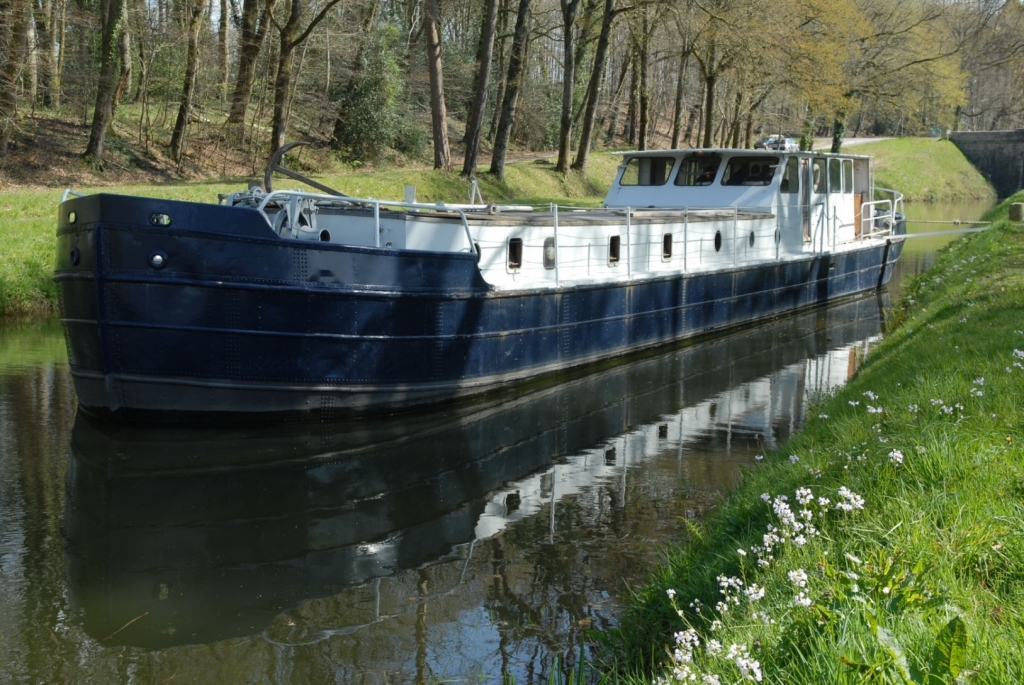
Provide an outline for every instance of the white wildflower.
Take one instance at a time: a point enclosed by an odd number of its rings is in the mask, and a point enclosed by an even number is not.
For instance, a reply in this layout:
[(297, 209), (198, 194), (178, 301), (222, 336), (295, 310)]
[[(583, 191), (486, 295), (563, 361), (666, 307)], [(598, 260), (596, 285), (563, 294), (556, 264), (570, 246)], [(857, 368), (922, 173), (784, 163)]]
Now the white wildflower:
[(787, 575), (792, 584), (799, 588), (807, 588), (808, 578), (807, 573), (801, 568), (788, 572)]
[(676, 590), (672, 589), (668, 589), (666, 592), (668, 596), (670, 599), (674, 599), (674, 598), (676, 594)]
[(791, 455), (790, 454), (789, 459), (791, 463), (795, 464), (799, 462), (799, 457), (796, 455)]
[(914, 404), (908, 406), (908, 410), (912, 413), (918, 413), (919, 410), (918, 405)]
[(765, 594), (765, 590), (756, 584), (752, 584), (743, 591), (751, 602), (759, 600), (763, 598)]
[(863, 393), (863, 397), (864, 396), (873, 401), (873, 400), (877, 399), (877, 395), (871, 391), (867, 391)]
[(898, 464), (902, 464), (904, 460), (904, 456), (901, 450), (897, 449), (893, 449), (889, 454), (889, 458), (891, 462)]

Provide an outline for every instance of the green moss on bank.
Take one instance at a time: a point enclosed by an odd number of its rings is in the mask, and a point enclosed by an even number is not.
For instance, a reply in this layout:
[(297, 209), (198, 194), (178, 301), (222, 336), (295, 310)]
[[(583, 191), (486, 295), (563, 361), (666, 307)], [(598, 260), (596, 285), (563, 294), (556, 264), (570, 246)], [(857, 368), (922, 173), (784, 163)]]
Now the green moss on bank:
[[(936, 267), (911, 282), (895, 317), (899, 321), (846, 387), (814, 409), (803, 432), (755, 464), (709, 522), (694, 527), (692, 537), (666, 552), (666, 564), (637, 595), (619, 630), (608, 638), (604, 656), (626, 674), (621, 680), (647, 682), (653, 673), (696, 671), (732, 684), (759, 669), (768, 683), (1024, 683), (1024, 402), (1024, 228), (1004, 221), (989, 231), (953, 243), (943, 251)], [(678, 645), (672, 634), (692, 626), (700, 646)], [(672, 665), (666, 647), (680, 649)]]

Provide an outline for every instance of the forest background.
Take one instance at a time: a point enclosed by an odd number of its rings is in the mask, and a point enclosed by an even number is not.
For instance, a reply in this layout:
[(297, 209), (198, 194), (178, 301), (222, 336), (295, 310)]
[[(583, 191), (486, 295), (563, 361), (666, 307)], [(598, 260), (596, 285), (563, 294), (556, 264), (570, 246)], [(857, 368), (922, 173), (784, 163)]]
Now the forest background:
[(750, 147), (761, 134), (798, 136), (806, 149), (814, 136), (831, 136), (837, 152), (845, 136), (916, 134), (1021, 128), (1024, 84), (1024, 6), (1017, 0), (492, 0), (0, 0), (0, 183), (27, 184), (232, 177), (257, 173), (273, 150), (293, 139), (316, 143), (292, 163), (313, 174), (344, 164), (354, 167), (428, 163), (472, 177), (487, 170), (501, 179), (511, 153), (557, 149), (556, 170), (585, 170), (590, 152), (603, 146), (646, 148), (695, 146)]

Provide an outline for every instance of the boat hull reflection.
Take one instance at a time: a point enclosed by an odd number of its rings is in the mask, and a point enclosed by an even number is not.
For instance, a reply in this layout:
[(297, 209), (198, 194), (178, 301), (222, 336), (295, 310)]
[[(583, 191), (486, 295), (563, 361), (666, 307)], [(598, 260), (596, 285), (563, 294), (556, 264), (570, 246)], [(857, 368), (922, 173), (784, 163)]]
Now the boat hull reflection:
[[(359, 585), (381, 592), (379, 579), (444, 560), (469, 559), (468, 546), (539, 510), (565, 496), (642, 464), (648, 452), (700, 442), (727, 398), (731, 412), (748, 416), (745, 438), (770, 445), (800, 421), (779, 422), (780, 410), (798, 415), (805, 393), (799, 391), (786, 409), (771, 406), (784, 402), (756, 385), (766, 375), (877, 335), (881, 319), (880, 300), (874, 296), (778, 321), (742, 334), (638, 360), (511, 399), (398, 418), (325, 425), (288, 433), (281, 429), (223, 432), (116, 428), (78, 415), (73, 432), (65, 527), (69, 584), (89, 634), (105, 643), (153, 648), (208, 642), (262, 632), (282, 613), (306, 600), (332, 596)], [(622, 442), (637, 433), (646, 436), (639, 451)], [(792, 382), (811, 384), (806, 371)]]

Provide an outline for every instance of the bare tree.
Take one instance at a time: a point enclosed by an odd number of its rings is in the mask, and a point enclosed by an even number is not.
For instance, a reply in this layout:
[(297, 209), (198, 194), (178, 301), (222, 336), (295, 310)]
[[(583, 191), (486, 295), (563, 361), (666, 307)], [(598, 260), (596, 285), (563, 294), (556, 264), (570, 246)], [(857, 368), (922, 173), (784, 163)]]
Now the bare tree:
[(178, 113), (170, 144), (171, 157), (177, 162), (181, 161), (186, 130), (193, 105), (193, 101), (199, 64), (199, 35), (203, 17), (205, 13), (205, 0), (190, 0), (186, 6), (187, 18), (187, 37), (188, 43), (186, 55), (186, 69)]
[(573, 105), (576, 76), (576, 71), (574, 39), (576, 21), (580, 6), (580, 0), (560, 0), (560, 5), (563, 24), (563, 64), (562, 99), (560, 117), (559, 146), (556, 170), (565, 173), (569, 167), (569, 162), (572, 125)]
[(508, 146), (515, 115), (519, 93), (525, 68), (528, 43), (532, 0), (520, 0), (514, 32), (503, 100), (501, 104), (501, 111), (496, 132), (490, 173), (503, 180)]
[(440, 38), (438, 27), (440, 20), (440, 13), (437, 0), (427, 0), (424, 16), (424, 31), (426, 38), (428, 72), (430, 88), (430, 98), (434, 156), (434, 169), (451, 170), (451, 156), (447, 128), (447, 113), (445, 100)]
[(239, 54), (237, 71), (228, 122), (231, 126), (244, 123), (252, 91), (257, 61), (265, 41), (271, 14), (276, 0), (243, 0), (239, 41)]
[(101, 29), (101, 64), (93, 117), (89, 140), (83, 156), (86, 160), (98, 167), (102, 167), (103, 163), (105, 137), (113, 116), (113, 106), (116, 84), (115, 72), (119, 61), (119, 54), (114, 48), (115, 41), (119, 33), (119, 25), (124, 14), (125, 0), (100, 0)]
[(328, 13), (340, 0), (328, 0), (317, 14), (303, 27), (306, 8), (305, 0), (290, 0), (287, 23), (281, 25), (275, 20), (279, 37), (277, 73), (274, 84), (274, 104), (271, 137), (271, 150), (277, 150), (283, 145), (287, 124), (289, 99), (291, 95), (291, 84), (295, 50), (307, 39), (314, 28), (326, 17)]
[(462, 176), (468, 178), (475, 177), (486, 106), (490, 73), (492, 65), (498, 14), (499, 0), (487, 0), (482, 27), (475, 80), (474, 99), (469, 111), (465, 140), (466, 148)]

